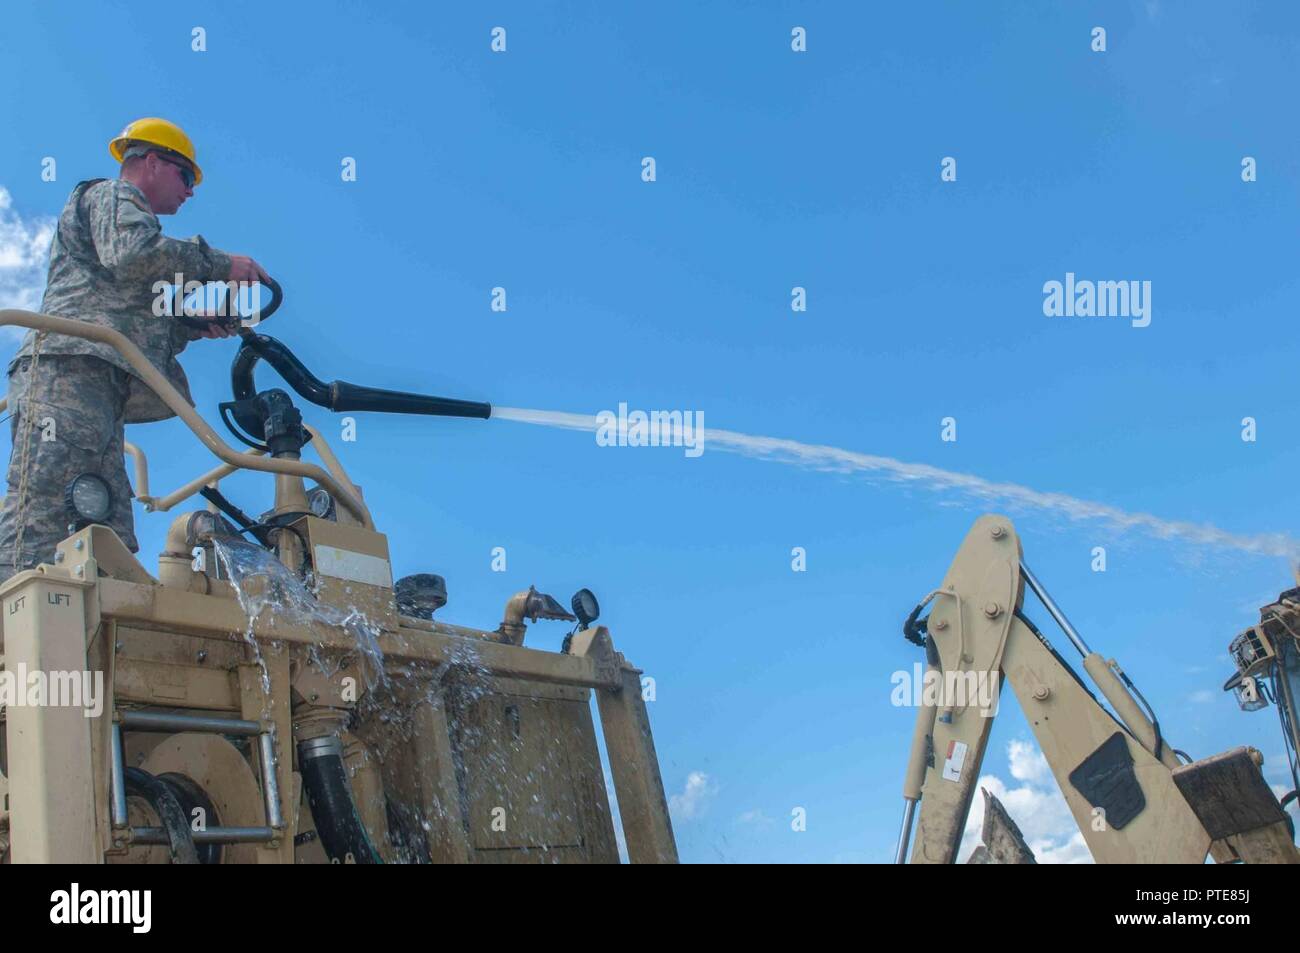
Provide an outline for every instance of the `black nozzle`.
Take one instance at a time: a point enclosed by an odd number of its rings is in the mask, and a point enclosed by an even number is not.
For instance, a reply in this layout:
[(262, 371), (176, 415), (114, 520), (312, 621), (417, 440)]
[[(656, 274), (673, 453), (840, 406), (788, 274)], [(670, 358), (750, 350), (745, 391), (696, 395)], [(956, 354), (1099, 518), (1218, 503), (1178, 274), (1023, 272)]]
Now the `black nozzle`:
[(491, 405), (487, 403), (401, 392), (352, 384), (344, 381), (334, 381), (329, 386), (331, 397), (328, 406), (334, 411), (366, 411), (488, 419), (491, 415)]
[(256, 363), (264, 358), (300, 396), (313, 403), (336, 412), (363, 411), (488, 419), (492, 415), (489, 403), (430, 396), (363, 386), (341, 381), (326, 383), (315, 377), (289, 349), (275, 339), (260, 334), (246, 334), (232, 365), (232, 384), (235, 400), (247, 400), (256, 393), (253, 376)]

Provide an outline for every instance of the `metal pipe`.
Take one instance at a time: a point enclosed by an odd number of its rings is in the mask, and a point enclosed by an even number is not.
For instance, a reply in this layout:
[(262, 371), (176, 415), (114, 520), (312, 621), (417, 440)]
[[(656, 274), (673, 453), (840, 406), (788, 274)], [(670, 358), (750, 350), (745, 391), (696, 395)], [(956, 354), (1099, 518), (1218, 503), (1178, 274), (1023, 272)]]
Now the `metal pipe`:
[[(220, 480), (242, 467), (227, 463), (214, 468), (190, 481), (167, 495), (150, 499), (145, 503), (147, 511), (164, 512), (199, 492), (206, 486), (216, 486)], [(373, 519), (359, 491), (351, 481), (340, 462), (319, 431), (309, 425), (303, 424), (311, 439), (311, 445), (329, 472), (343, 485), (351, 489), (358, 504), (364, 512), (364, 517), (360, 521), (362, 525), (373, 525)], [(262, 450), (251, 449), (245, 453), (250, 457), (266, 456)], [(209, 509), (216, 511), (215, 507), (210, 504)]]
[(361, 507), (366, 510), (367, 517), (371, 516), (360, 491), (352, 482), (334, 453), (319, 431), (310, 425), (304, 423), (303, 427), (311, 437), (310, 444), (329, 472), (342, 483), (352, 488)]
[(1150, 718), (1142, 709), (1130, 688), (1131, 682), (1126, 675), (1122, 681), (1117, 667), (1097, 653), (1090, 653), (1083, 661), (1084, 669), (1113, 708), (1118, 717), (1128, 728), (1139, 744), (1172, 770), (1180, 765), (1172, 748), (1157, 731), (1153, 711)]
[(515, 646), (521, 646), (526, 632), (526, 626), (522, 620), (526, 617), (535, 621), (539, 619), (551, 619), (577, 622), (576, 617), (563, 609), (555, 599), (547, 594), (538, 592), (534, 587), (518, 593), (507, 599), (503, 620), (496, 634), (506, 643)]
[(370, 530), (374, 528), (366, 510), (349, 490), (319, 466), (296, 461), (267, 458), (253, 458), (227, 445), (133, 342), (115, 329), (75, 320), (16, 309), (2, 309), (0, 313), (0, 326), (11, 325), (108, 344), (117, 351), (142, 381), (154, 391), (168, 408), (183, 421), (208, 450), (224, 462), (263, 472), (282, 473), (311, 478), (324, 487)]
[[(1114, 660), (1108, 660), (1107, 665), (1121, 681), (1124, 687), (1137, 701), (1141, 707), (1146, 718), (1152, 726), (1156, 745), (1159, 746), (1163, 745), (1163, 740), (1159, 729), (1157, 716), (1153, 708), (1133, 682)], [(1153, 752), (1157, 757), (1161, 757), (1161, 752)]]
[[(126, 826), (125, 786), (122, 779), (121, 728), (146, 731), (199, 731), (241, 736), (258, 736), (268, 830), (281, 830), (285, 825), (280, 802), (275, 741), (276, 733), (274, 726), (264, 730), (261, 723), (249, 720), (154, 712), (126, 711), (120, 713), (120, 723), (114, 725), (114, 826)], [(213, 837), (203, 838), (195, 831), (195, 842), (214, 842)], [(118, 825), (118, 809), (117, 796), (121, 791), (120, 822)], [(271, 839), (258, 836), (258, 840)], [(169, 843), (166, 839), (157, 843)]]
[(261, 734), (259, 738), (263, 784), (267, 820), (270, 827), (274, 829), (284, 828), (284, 822), (280, 806), (275, 747), (276, 735), (274, 728)]
[(1142, 747), (1172, 770), (1179, 765), (1173, 750), (1163, 740), (1157, 729), (1154, 712), (1126, 676), (1122, 681), (1111, 664), (1090, 649), (1056, 603), (1022, 560), (1019, 568), (1024, 579), (1084, 659), (1084, 668)]
[(128, 813), (124, 774), (124, 753), (122, 733), (122, 725), (118, 722), (113, 722), (111, 736), (111, 823), (113, 828), (124, 828), (128, 822)]
[(177, 732), (194, 731), (246, 736), (263, 734), (263, 726), (257, 721), (180, 714), (133, 711), (122, 711), (121, 716), (121, 727), (132, 730)]
[(924, 691), (924, 686), (932, 683), (943, 684), (938, 653), (932, 638), (927, 636), (926, 643), (926, 666), (922, 678), (921, 705), (917, 712), (904, 782), (903, 798), (914, 801), (920, 799), (929, 761), (928, 755), (932, 744), (931, 740), (938, 709), (930, 692)]
[[(176, 490), (164, 496), (153, 498), (148, 507), (149, 511), (165, 512), (177, 504), (198, 493), (207, 486), (217, 486), (220, 480), (242, 467), (234, 464), (223, 464), (195, 478)], [(250, 450), (245, 454), (250, 457), (265, 456), (261, 450)]]
[[(195, 844), (216, 843), (262, 843), (274, 840), (278, 832), (269, 827), (211, 827), (203, 830), (191, 831), (191, 836)], [(133, 843), (140, 845), (159, 845), (166, 846), (170, 843), (166, 831), (160, 827), (136, 827), (131, 829)]]
[(905, 864), (908, 847), (910, 843), (914, 815), (918, 800), (908, 798), (906, 802), (905, 813), (896, 853), (895, 864)]
[(146, 504), (150, 499), (149, 491), (147, 457), (139, 447), (128, 441), (123, 442), (124, 451), (133, 458), (135, 477), (135, 483), (134, 492), (137, 499)]
[(1023, 578), (1081, 655), (1086, 657), (1092, 653), (1077, 631), (1065, 616), (1063, 612), (1023, 561), (1020, 561), (1020, 570)]

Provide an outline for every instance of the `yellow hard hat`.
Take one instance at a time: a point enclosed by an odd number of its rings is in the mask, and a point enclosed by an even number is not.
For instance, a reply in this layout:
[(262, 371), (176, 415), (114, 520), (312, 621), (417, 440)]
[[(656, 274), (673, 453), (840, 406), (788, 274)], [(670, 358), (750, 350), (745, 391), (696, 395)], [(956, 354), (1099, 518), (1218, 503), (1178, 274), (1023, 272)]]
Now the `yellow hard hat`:
[(179, 126), (164, 119), (151, 117), (136, 120), (128, 124), (119, 135), (109, 143), (110, 154), (120, 163), (124, 160), (126, 151), (133, 142), (147, 143), (159, 146), (186, 158), (194, 170), (196, 185), (202, 182), (202, 173), (195, 159), (195, 151), (191, 140)]

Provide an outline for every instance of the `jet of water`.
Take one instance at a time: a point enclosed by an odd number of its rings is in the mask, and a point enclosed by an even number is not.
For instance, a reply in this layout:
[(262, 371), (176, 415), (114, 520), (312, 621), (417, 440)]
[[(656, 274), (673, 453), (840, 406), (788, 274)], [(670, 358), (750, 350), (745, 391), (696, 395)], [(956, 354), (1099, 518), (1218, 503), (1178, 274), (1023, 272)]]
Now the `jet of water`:
[[(791, 440), (705, 428), (703, 447), (825, 472), (863, 475), (941, 493), (952, 492), (974, 501), (1040, 511), (1075, 521), (1095, 521), (1118, 531), (1135, 530), (1163, 540), (1177, 540), (1210, 547), (1232, 549), (1262, 556), (1284, 556), (1294, 561), (1300, 551), (1300, 541), (1281, 533), (1246, 535), (1229, 532), (1209, 524), (1163, 519), (1147, 513), (1129, 512), (1107, 504), (1080, 499), (1063, 493), (1039, 491), (1019, 484), (991, 481), (974, 475), (828, 446), (803, 443)], [(529, 424), (590, 432), (598, 430), (597, 416), (541, 410), (493, 407), (492, 417)], [(667, 443), (671, 434), (664, 433), (660, 442)]]

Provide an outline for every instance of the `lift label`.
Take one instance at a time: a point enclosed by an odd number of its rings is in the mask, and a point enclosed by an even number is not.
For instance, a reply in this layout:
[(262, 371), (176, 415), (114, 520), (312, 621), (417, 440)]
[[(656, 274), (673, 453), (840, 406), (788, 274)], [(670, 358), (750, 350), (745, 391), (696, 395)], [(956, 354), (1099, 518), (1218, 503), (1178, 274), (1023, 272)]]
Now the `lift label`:
[(961, 775), (968, 749), (968, 744), (954, 740), (950, 741), (942, 775), (944, 779), (956, 782), (961, 781)]

